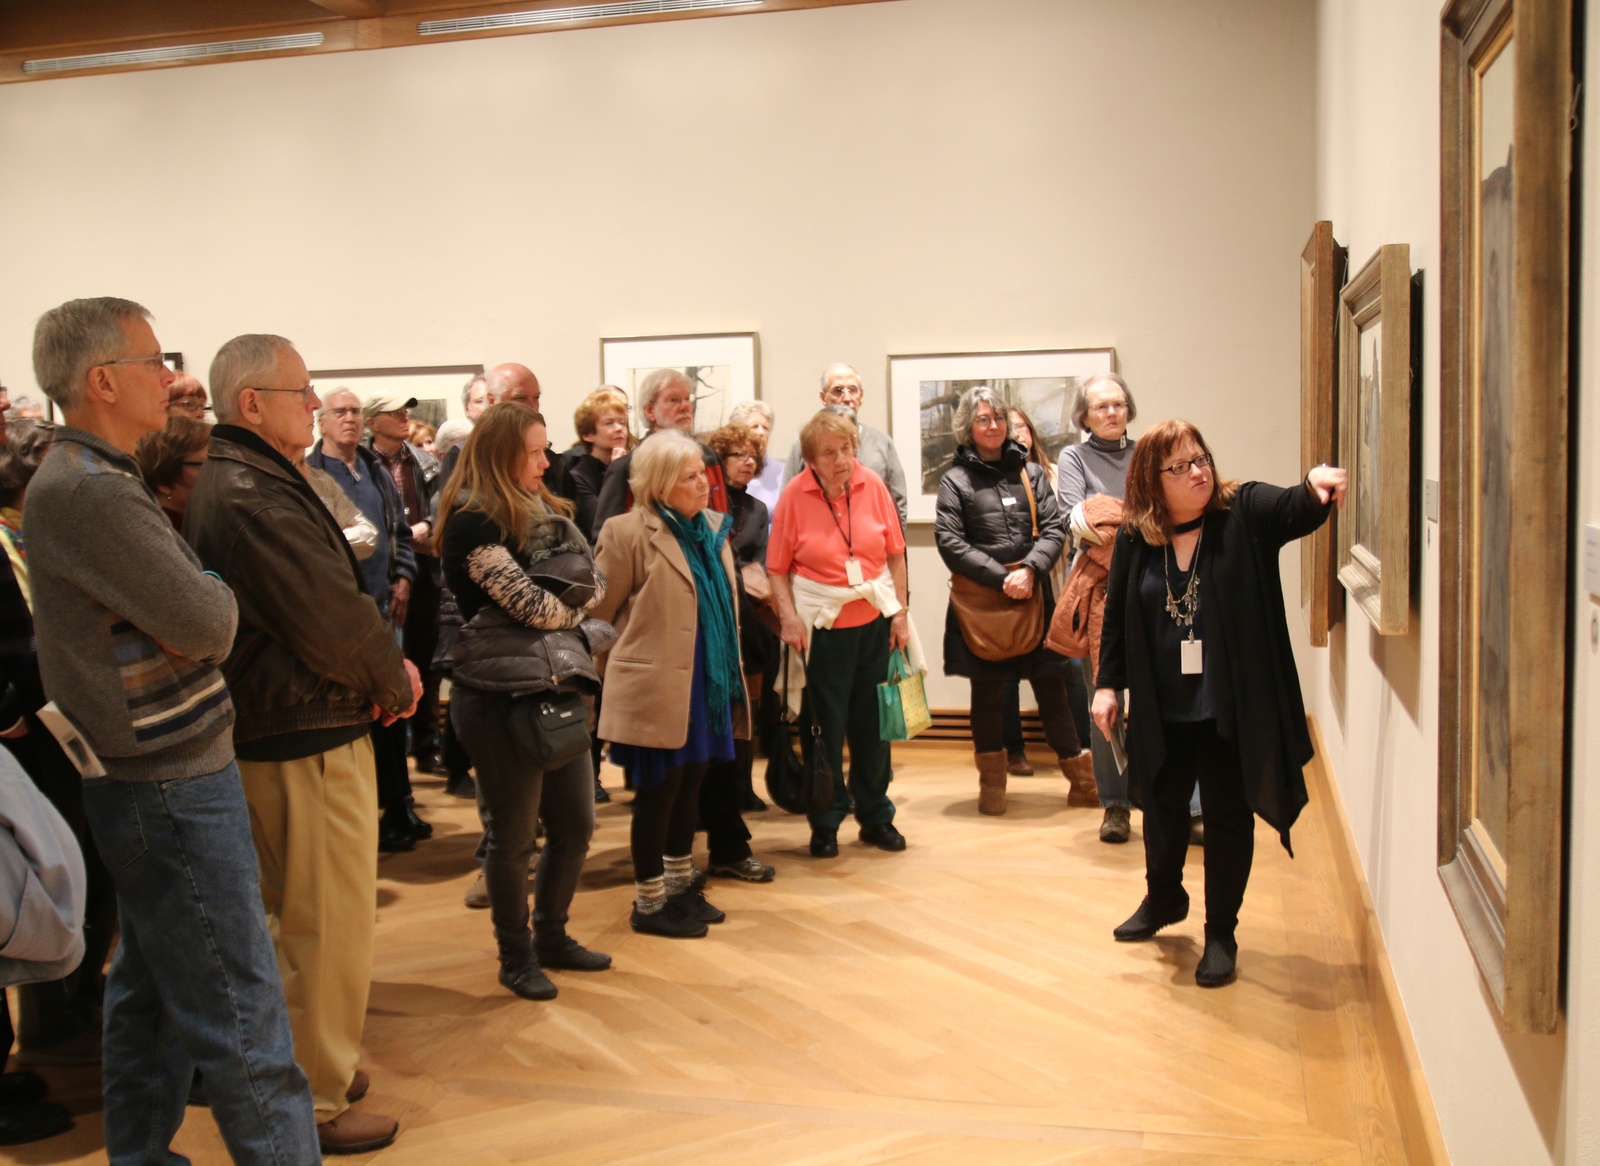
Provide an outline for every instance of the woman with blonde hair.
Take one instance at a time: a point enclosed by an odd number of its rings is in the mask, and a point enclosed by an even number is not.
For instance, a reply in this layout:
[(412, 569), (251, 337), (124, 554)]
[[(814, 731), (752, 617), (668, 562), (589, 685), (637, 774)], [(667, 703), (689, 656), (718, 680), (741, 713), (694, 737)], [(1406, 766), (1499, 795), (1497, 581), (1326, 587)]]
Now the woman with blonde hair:
[(699, 790), (708, 765), (735, 759), (735, 738), (749, 738), (749, 720), (740, 653), (734, 556), (727, 540), (732, 526), (726, 515), (709, 509), (710, 486), (701, 445), (679, 432), (663, 429), (632, 451), (628, 482), (634, 508), (607, 521), (600, 533), (596, 559), (609, 588), (593, 614), (616, 624), (617, 638), (603, 660), (606, 689), (599, 734), (611, 744), (611, 759), (628, 771), (634, 791), (631, 843), (637, 894), (630, 922), (636, 932), (676, 938), (696, 938), (725, 917), (697, 890), (690, 856), (699, 812)]
[(630, 448), (632, 438), (628, 426), (628, 401), (619, 388), (605, 384), (586, 396), (574, 412), (574, 428), (579, 441), (562, 456), (567, 460), (563, 494), (576, 505), (575, 519), (580, 529), (592, 542), (596, 533), (593, 528), (601, 486), (607, 467)]
[(1108, 580), (1093, 717), (1108, 740), (1120, 727), (1119, 690), (1130, 690), (1127, 750), (1130, 785), (1141, 792), (1148, 891), (1136, 912), (1113, 932), (1118, 941), (1144, 940), (1188, 916), (1189, 897), (1182, 887), (1191, 794), (1198, 781), (1205, 809), (1205, 946), (1194, 977), (1201, 987), (1218, 987), (1234, 979), (1237, 954), (1235, 928), (1253, 857), (1254, 813), (1276, 828), (1287, 850), (1290, 829), (1308, 799), (1301, 769), (1313, 755), (1286, 619), (1279, 570), (1280, 548), (1317, 530), (1343, 498), (1348, 477), (1343, 469), (1318, 465), (1300, 483), (1286, 489), (1259, 482), (1236, 483), (1219, 478), (1211, 452), (1195, 425), (1178, 419), (1153, 426), (1138, 443), (1128, 467), (1123, 525), (1116, 537)]
[[(544, 417), (519, 401), (488, 407), (468, 436), (440, 504), (443, 573), (465, 623), (450, 656), (452, 680), (451, 720), (474, 763), (486, 845), (484, 873), (501, 964), (500, 983), (524, 999), (550, 1000), (557, 990), (541, 968), (593, 971), (609, 967), (611, 957), (584, 949), (565, 928), (594, 826), (593, 779), (587, 735), (555, 752), (545, 710), (576, 705), (573, 694), (592, 694), (599, 684), (589, 653), (606, 628), (585, 619), (606, 588), (584, 538), (567, 516), (567, 502), (552, 496), (542, 479), (549, 464)], [(533, 927), (530, 934), (526, 881), (540, 819), (548, 833), (535, 876)]]

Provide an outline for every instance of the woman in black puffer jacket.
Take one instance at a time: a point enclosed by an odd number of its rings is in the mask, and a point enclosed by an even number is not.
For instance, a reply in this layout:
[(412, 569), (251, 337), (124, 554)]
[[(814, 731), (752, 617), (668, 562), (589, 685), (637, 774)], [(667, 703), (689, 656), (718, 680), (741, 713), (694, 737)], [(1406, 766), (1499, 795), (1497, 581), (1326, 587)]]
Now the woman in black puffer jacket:
[[(583, 948), (565, 929), (594, 826), (593, 775), (586, 735), (550, 755), (551, 710), (581, 717), (572, 694), (594, 695), (599, 680), (589, 653), (599, 648), (584, 612), (602, 597), (605, 586), (582, 535), (564, 515), (566, 506), (542, 485), (548, 463), (544, 418), (520, 402), (504, 402), (486, 410), (469, 436), (441, 501), (442, 567), (465, 623), (449, 657), (453, 680), (451, 721), (474, 762), (486, 843), (485, 878), (501, 964), (500, 983), (521, 997), (544, 1001), (557, 993), (542, 969), (604, 970), (611, 958)], [(535, 876), (533, 928), (530, 933), (526, 883), (538, 819), (549, 834)]]
[(1005, 682), (1026, 679), (1033, 687), (1047, 739), (1070, 785), (1068, 805), (1098, 806), (1092, 767), (1078, 737), (1065, 687), (1067, 660), (1042, 645), (1055, 602), (1049, 583), (1050, 570), (1063, 551), (1067, 531), (1044, 467), (1027, 460), (1025, 449), (1010, 437), (1008, 407), (987, 386), (968, 390), (956, 408), (955, 431), (960, 444), (938, 493), (935, 532), (940, 555), (953, 574), (1019, 603), (1032, 601), (1038, 588), (1044, 614), (1037, 641), (1019, 654), (996, 661), (980, 658), (968, 642), (984, 632), (969, 614), (965, 633), (953, 599), (947, 611), (944, 645), (944, 674), (966, 676), (972, 681), (971, 722), (980, 785), (979, 810), (986, 814), (1003, 814), (1006, 807), (1007, 757), (1001, 716)]

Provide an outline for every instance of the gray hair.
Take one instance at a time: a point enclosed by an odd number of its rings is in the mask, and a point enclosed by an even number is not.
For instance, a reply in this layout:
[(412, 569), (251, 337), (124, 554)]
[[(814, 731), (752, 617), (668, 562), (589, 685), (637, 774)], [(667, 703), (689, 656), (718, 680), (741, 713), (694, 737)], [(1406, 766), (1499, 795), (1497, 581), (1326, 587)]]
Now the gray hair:
[(966, 391), (962, 396), (955, 411), (953, 422), (953, 431), (960, 445), (972, 447), (972, 426), (978, 407), (983, 404), (989, 404), (1004, 426), (1005, 437), (1011, 437), (1010, 409), (989, 386), (977, 386)]
[(727, 423), (732, 424), (746, 424), (746, 418), (752, 415), (761, 415), (765, 420), (769, 428), (775, 424), (775, 412), (769, 405), (762, 401), (757, 400), (741, 401), (734, 405), (728, 414)]
[(244, 334), (229, 340), (217, 352), (210, 366), (209, 377), (213, 399), (214, 414), (219, 422), (232, 423), (238, 417), (239, 392), (253, 383), (275, 375), (279, 351), (294, 348), (287, 338), (271, 334)]
[[(659, 368), (647, 375), (640, 386), (640, 406), (641, 416), (646, 416), (646, 411), (653, 407), (656, 400), (666, 387), (674, 383), (681, 383), (693, 396), (693, 385), (681, 370), (673, 368)], [(652, 429), (656, 428), (655, 422), (648, 422)]]
[(112, 296), (72, 300), (44, 313), (37, 322), (34, 335), (33, 356), (35, 380), (52, 401), (65, 412), (75, 409), (83, 401), (89, 371), (95, 366), (123, 356), (128, 342), (123, 325), (134, 320), (150, 320), (151, 313), (138, 303)]
[(486, 393), (488, 389), (487, 378), (484, 374), (479, 374), (468, 381), (462, 389), (462, 404), (464, 409), (470, 406), (473, 388), (480, 383), (484, 384)]
[(455, 445), (465, 440), (473, 427), (473, 422), (465, 418), (447, 419), (439, 425), (435, 435), (435, 445), (438, 456), (442, 455)]
[(1136, 416), (1137, 410), (1134, 400), (1124, 379), (1116, 373), (1100, 373), (1089, 377), (1079, 383), (1072, 402), (1070, 417), (1074, 428), (1083, 433), (1087, 433), (1088, 395), (1091, 389), (1110, 386), (1121, 390), (1128, 409), (1128, 421), (1132, 422)]
[(820, 379), (820, 389), (825, 392), (829, 385), (829, 381), (836, 372), (842, 370), (854, 376), (858, 384), (861, 384), (860, 374), (854, 367), (842, 362), (835, 362), (827, 367), (823, 372)]
[(319, 423), (333, 407), (333, 398), (342, 394), (347, 394), (356, 400), (357, 404), (361, 404), (359, 396), (348, 386), (340, 385), (324, 393), (318, 394), (322, 403), (316, 414)]
[(704, 465), (704, 454), (698, 442), (676, 430), (662, 430), (653, 434), (633, 451), (630, 462), (628, 484), (633, 494), (636, 508), (645, 508), (660, 504), (675, 485), (685, 466), (694, 460)]

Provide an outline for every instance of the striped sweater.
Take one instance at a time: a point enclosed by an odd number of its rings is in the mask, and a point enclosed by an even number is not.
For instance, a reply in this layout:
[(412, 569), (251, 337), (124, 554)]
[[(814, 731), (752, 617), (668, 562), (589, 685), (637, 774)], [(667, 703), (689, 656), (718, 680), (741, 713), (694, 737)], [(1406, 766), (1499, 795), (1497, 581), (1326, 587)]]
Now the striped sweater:
[(216, 577), (207, 575), (143, 483), (133, 458), (88, 432), (62, 426), (27, 493), (24, 512), (40, 670), (46, 692), (84, 734), (113, 778), (140, 781), (173, 780), (216, 772), (232, 761), (233, 708), (218, 664), (229, 655), (238, 614), (232, 591)]

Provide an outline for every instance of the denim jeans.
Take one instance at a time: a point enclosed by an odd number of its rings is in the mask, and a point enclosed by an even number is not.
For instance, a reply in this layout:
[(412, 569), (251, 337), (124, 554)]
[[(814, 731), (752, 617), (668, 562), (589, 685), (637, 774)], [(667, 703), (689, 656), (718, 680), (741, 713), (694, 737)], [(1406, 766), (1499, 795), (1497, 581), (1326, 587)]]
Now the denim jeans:
[(215, 1120), (234, 1163), (314, 1166), (321, 1158), (309, 1087), (296, 1063), (280, 975), (262, 904), (257, 865), (239, 771), (232, 763), (214, 774), (166, 782), (85, 781), (83, 795), (86, 817), (116, 889), (122, 932), (106, 986), (102, 1081), (106, 1150), (112, 1166), (178, 1166), (189, 1161), (169, 1148), (183, 1118), (194, 1070), (201, 1069)]

